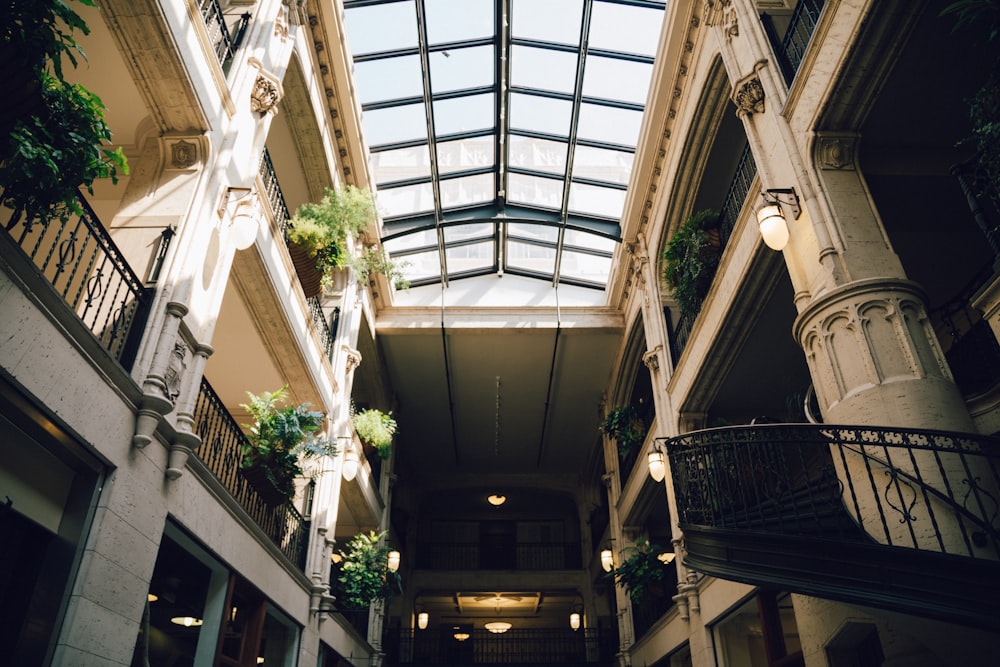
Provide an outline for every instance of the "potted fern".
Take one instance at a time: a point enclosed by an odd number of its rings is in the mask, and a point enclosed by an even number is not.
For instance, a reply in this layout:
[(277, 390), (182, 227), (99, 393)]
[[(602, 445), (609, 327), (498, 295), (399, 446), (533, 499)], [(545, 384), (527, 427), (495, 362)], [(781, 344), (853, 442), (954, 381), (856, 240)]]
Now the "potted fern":
[(682, 314), (692, 320), (697, 315), (708, 292), (718, 266), (720, 245), (719, 228), (719, 213), (709, 210), (701, 210), (687, 217), (670, 239), (663, 254), (663, 277), (667, 285), (672, 291)]
[(628, 554), (627, 558), (616, 568), (612, 569), (606, 576), (614, 579), (615, 583), (626, 590), (633, 602), (640, 603), (645, 599), (647, 595), (659, 597), (664, 595), (668, 572), (668, 566), (659, 557), (664, 550), (658, 546), (650, 544), (648, 540), (641, 540), (634, 545), (623, 550), (623, 555)]
[(374, 448), (381, 459), (388, 459), (391, 454), (391, 446), (392, 440), (397, 430), (397, 424), (390, 413), (384, 413), (376, 409), (367, 409), (353, 414), (352, 419), (355, 430), (361, 440), (366, 444)]
[(602, 432), (615, 440), (621, 458), (627, 458), (633, 447), (642, 443), (647, 433), (647, 428), (638, 407), (632, 404), (612, 409), (599, 427)]
[(300, 460), (322, 456), (335, 456), (337, 452), (334, 443), (316, 435), (325, 419), (323, 413), (310, 410), (308, 404), (292, 405), (280, 405), (286, 400), (287, 386), (272, 392), (264, 392), (258, 396), (248, 392), (250, 403), (240, 405), (255, 419), (253, 425), (245, 425), (248, 430), (245, 441), (241, 446), (241, 467), (243, 475), (268, 505), (277, 505), (291, 499), (295, 492), (294, 479), (305, 475)]
[(348, 267), (350, 262), (349, 238), (362, 232), (376, 219), (376, 210), (372, 193), (366, 189), (360, 189), (352, 185), (347, 185), (335, 190), (327, 188), (323, 197), (319, 202), (302, 204), (296, 211), (289, 223), (288, 237), (290, 253), (307, 297), (316, 296), (320, 291), (324, 282), (331, 282), (333, 270)]
[(341, 557), (337, 579), (338, 583), (337, 591), (341, 606), (346, 609), (365, 609), (375, 601), (392, 596), (395, 591), (401, 590), (399, 574), (388, 569), (388, 555), (391, 549), (385, 542), (386, 532), (377, 533), (372, 530), (368, 533), (359, 533), (348, 542), (345, 549), (339, 552)]

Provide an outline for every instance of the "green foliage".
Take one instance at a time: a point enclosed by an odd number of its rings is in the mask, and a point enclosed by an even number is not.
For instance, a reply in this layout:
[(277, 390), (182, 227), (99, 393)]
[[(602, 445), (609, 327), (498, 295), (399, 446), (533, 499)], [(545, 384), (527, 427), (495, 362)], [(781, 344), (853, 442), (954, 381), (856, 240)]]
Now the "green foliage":
[(663, 254), (663, 278), (672, 291), (682, 313), (692, 319), (697, 315), (710, 287), (719, 263), (718, 240), (718, 213), (710, 210), (701, 210), (686, 218), (671, 238)]
[(391, 445), (393, 437), (397, 431), (397, 424), (391, 415), (376, 409), (367, 409), (352, 415), (352, 421), (356, 432), (361, 439), (376, 449), (381, 459), (388, 459), (391, 454)]
[(320, 202), (303, 204), (296, 211), (290, 222), (287, 238), (303, 247), (309, 255), (316, 258), (318, 269), (327, 273), (333, 269), (348, 266), (350, 253), (347, 244), (348, 236), (358, 234), (367, 228), (368, 224), (377, 218), (373, 195), (368, 190), (360, 189), (351, 184), (337, 190), (327, 188)]
[(622, 458), (626, 458), (634, 446), (641, 445), (647, 433), (647, 429), (637, 406), (627, 405), (611, 410), (599, 427), (601, 431), (616, 441), (619, 453)]
[(372, 602), (392, 596), (394, 590), (400, 590), (399, 574), (387, 570), (387, 556), (391, 549), (384, 542), (387, 532), (376, 533), (371, 530), (368, 534), (360, 533), (352, 538), (340, 553), (342, 557), (340, 564), (338, 595), (344, 607), (358, 609), (368, 607)]
[(241, 448), (241, 467), (246, 468), (257, 468), (263, 471), (267, 481), (282, 495), (290, 499), (294, 494), (294, 479), (303, 475), (300, 458), (315, 458), (323, 455), (335, 456), (337, 452), (335, 445), (329, 441), (315, 436), (325, 417), (321, 412), (308, 410), (308, 403), (295, 406), (279, 406), (287, 397), (287, 387), (283, 387), (274, 392), (265, 392), (258, 396), (248, 392), (250, 403), (241, 405), (255, 420), (253, 425), (248, 425), (247, 441)]
[(623, 554), (630, 554), (621, 564), (606, 575), (615, 580), (616, 584), (626, 589), (630, 597), (635, 602), (640, 604), (653, 589), (663, 585), (667, 577), (667, 566), (656, 557), (664, 551), (661, 547), (651, 544), (647, 541), (640, 541), (634, 546), (623, 550)]
[[(83, 52), (72, 36), (75, 30), (88, 34), (89, 29), (81, 17), (60, 0), (27, 0), (8, 4), (6, 10), (14, 15), (6, 17), (0, 38), (0, 52), (11, 70), (18, 69), (38, 84), (29, 91), (18, 91), (31, 99), (26, 104), (28, 111), (0, 131), (0, 181), (4, 187), (0, 203), (13, 210), (15, 219), (24, 214), (30, 220), (46, 221), (54, 217), (65, 218), (82, 212), (77, 200), (78, 188), (84, 186), (92, 193), (93, 180), (107, 177), (116, 183), (119, 172), (128, 174), (127, 160), (120, 148), (113, 150), (104, 147), (111, 140), (111, 132), (104, 118), (105, 106), (99, 97), (80, 85), (67, 83), (63, 77), (62, 56), (75, 67)], [(79, 0), (83, 5), (94, 6), (93, 0)]]
[(384, 275), (397, 289), (407, 289), (409, 285), (402, 272), (403, 268), (409, 266), (409, 262), (396, 263), (388, 258), (383, 248), (376, 246), (368, 246), (361, 253), (351, 259), (351, 265), (358, 274), (361, 280), (367, 283), (373, 275), (378, 274)]

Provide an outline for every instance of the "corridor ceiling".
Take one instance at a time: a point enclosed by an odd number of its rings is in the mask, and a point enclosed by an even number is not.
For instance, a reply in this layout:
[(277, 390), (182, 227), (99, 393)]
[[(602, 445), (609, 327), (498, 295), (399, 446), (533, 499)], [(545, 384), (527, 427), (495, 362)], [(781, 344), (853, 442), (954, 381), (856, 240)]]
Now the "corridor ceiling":
[(608, 281), (649, 86), (666, 3), (643, 0), (345, 0), (345, 15), (378, 203), (384, 220), (383, 243), (394, 261), (407, 263), (402, 273), (415, 286), (486, 274), (517, 274), (551, 282), (604, 289)]

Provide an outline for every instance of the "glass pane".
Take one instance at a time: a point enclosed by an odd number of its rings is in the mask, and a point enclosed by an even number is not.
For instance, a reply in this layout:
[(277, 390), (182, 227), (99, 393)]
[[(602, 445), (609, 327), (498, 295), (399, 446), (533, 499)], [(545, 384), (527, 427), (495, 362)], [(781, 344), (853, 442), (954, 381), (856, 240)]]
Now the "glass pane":
[(580, 138), (635, 147), (638, 139), (642, 117), (642, 112), (585, 103), (581, 104), (578, 134)]
[(443, 209), (465, 206), (494, 200), (496, 195), (495, 178), (493, 173), (454, 178), (440, 181), (440, 188), (441, 204)]
[(435, 229), (425, 229), (384, 242), (383, 245), (390, 255), (406, 250), (437, 245), (437, 234)]
[(493, 223), (475, 223), (452, 226), (444, 228), (445, 242), (447, 244), (474, 238), (490, 237), (494, 234), (495, 226)]
[(510, 240), (507, 244), (507, 252), (506, 263), (508, 267), (520, 268), (549, 275), (554, 274), (556, 252), (554, 248), (540, 246)]
[(423, 93), (421, 67), (418, 55), (395, 57), (355, 63), (355, 70), (359, 97), (362, 104), (373, 102), (386, 101), (410, 97), (422, 97)]
[(582, 0), (547, 0), (543, 2), (536, 0), (514, 0), (512, 11), (512, 37), (576, 45), (580, 43), (580, 35), (582, 20)]
[(454, 49), (446, 51), (437, 51), (429, 53), (430, 78), (432, 91), (434, 94), (485, 86), (494, 85), (495, 62), (494, 49), (491, 45), (470, 48)]
[(455, 273), (463, 272), (477, 269), (492, 268), (495, 264), (495, 244), (492, 240), (488, 242), (464, 245), (446, 249), (446, 258), (449, 275)]
[(557, 243), (559, 230), (556, 226), (540, 225), (535, 225), (528, 223), (517, 223), (513, 222), (508, 224), (508, 235), (511, 237), (517, 237), (549, 242), (553, 243)]
[(625, 199), (626, 191), (575, 183), (571, 183), (568, 209), (571, 211), (605, 217), (619, 219), (622, 215)]
[(490, 37), (494, 36), (494, 2), (490, 0), (424, 0), (428, 40), (430, 45), (458, 41), (465, 41), (478, 38)]
[(436, 148), (439, 174), (445, 174), (472, 169), (495, 166), (495, 154), (496, 139), (493, 134), (486, 136), (438, 143)]
[(575, 278), (597, 283), (606, 284), (610, 275), (611, 263), (611, 257), (600, 257), (592, 255), (564, 250), (562, 254), (562, 260), (560, 266), (560, 277)]
[(556, 210), (561, 209), (561, 201), (564, 182), (561, 180), (511, 173), (508, 176), (508, 190), (507, 194), (509, 202), (549, 208)]
[(628, 184), (634, 157), (633, 153), (595, 148), (586, 146), (577, 146), (574, 156), (573, 177), (577, 177), (604, 181), (613, 183)]
[(373, 6), (356, 7), (345, 10), (346, 23), (352, 50), (356, 54), (362, 54), (416, 47), (418, 43), (415, 5), (413, 0)]
[(439, 278), (441, 269), (439, 255), (437, 249), (431, 251), (411, 254), (399, 257), (393, 257), (392, 259), (401, 263), (401, 272), (405, 280), (412, 282), (417, 280), (431, 278)]
[(491, 128), (496, 127), (496, 121), (494, 100), (495, 94), (483, 94), (433, 102), (435, 132), (439, 136)]
[(586, 248), (608, 252), (614, 252), (617, 241), (600, 236), (576, 230), (567, 229), (564, 236), (564, 244), (566, 245)]
[(521, 129), (568, 137), (572, 110), (572, 102), (565, 100), (560, 100), (518, 93), (510, 93), (510, 129)]
[(516, 135), (510, 135), (508, 139), (508, 166), (517, 167), (563, 175), (565, 172), (568, 143), (558, 142)]
[(366, 136), (369, 146), (375, 146), (417, 139), (427, 139), (425, 111), (423, 103), (371, 110), (363, 112), (363, 122)]
[(429, 150), (427, 145), (376, 152), (371, 154), (371, 165), (375, 182), (379, 184), (409, 179), (430, 177), (430, 167)]
[(588, 44), (589, 48), (604, 49), (650, 56), (655, 54), (663, 20), (663, 10), (622, 5), (597, 1), (593, 5)]
[(575, 87), (577, 61), (577, 54), (540, 48), (514, 45), (511, 49), (511, 85), (518, 87), (526, 87), (572, 94)]
[(652, 68), (651, 64), (635, 62), (611, 58), (588, 56), (585, 65), (583, 96), (645, 104)]
[(432, 186), (429, 182), (421, 184), (394, 188), (386, 188), (378, 191), (378, 199), (379, 209), (384, 217), (390, 217), (432, 211), (434, 207)]

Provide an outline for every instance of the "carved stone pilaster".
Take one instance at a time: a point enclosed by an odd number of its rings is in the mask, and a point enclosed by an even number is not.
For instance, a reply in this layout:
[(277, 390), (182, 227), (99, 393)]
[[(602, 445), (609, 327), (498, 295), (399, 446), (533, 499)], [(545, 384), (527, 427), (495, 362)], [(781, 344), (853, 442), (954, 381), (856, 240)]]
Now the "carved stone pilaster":
[(737, 108), (737, 115), (751, 115), (755, 113), (763, 113), (765, 110), (765, 92), (758, 77), (755, 75), (736, 86), (732, 99)]
[(169, 302), (166, 308), (166, 317), (157, 342), (150, 369), (143, 383), (143, 396), (137, 413), (135, 430), (132, 440), (133, 446), (139, 449), (146, 447), (152, 440), (153, 435), (161, 419), (174, 408), (174, 399), (167, 381), (168, 369), (172, 361), (176, 364), (178, 336), (181, 320), (188, 311), (187, 305), (176, 302)]
[(194, 413), (200, 391), (202, 376), (207, 359), (214, 351), (212, 347), (206, 344), (195, 344), (193, 360), (183, 381), (180, 398), (177, 403), (177, 431), (170, 445), (167, 468), (164, 475), (170, 480), (176, 480), (182, 475), (190, 455), (194, 453), (202, 443), (201, 437), (194, 431), (196, 427)]

